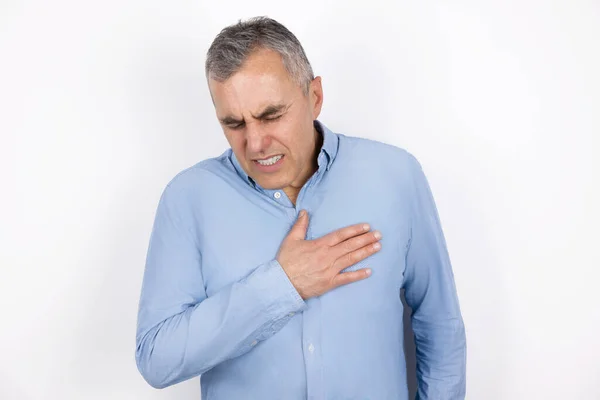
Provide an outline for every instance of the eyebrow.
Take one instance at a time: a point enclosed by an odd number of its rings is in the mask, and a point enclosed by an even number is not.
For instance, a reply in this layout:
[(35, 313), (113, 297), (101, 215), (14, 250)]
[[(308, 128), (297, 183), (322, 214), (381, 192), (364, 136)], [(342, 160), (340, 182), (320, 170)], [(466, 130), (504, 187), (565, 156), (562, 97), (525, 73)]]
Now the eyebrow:
[[(258, 119), (263, 119), (274, 115), (280, 112), (288, 109), (292, 105), (277, 104), (273, 105), (268, 105), (258, 116), (252, 115), (253, 118)], [(221, 123), (228, 125), (234, 125), (243, 123), (245, 121), (236, 118), (232, 116), (227, 116), (220, 119)]]
[(278, 113), (287, 107), (283, 104), (277, 104), (275, 105), (271, 105), (266, 108), (257, 116), (252, 116), (256, 119), (263, 119)]

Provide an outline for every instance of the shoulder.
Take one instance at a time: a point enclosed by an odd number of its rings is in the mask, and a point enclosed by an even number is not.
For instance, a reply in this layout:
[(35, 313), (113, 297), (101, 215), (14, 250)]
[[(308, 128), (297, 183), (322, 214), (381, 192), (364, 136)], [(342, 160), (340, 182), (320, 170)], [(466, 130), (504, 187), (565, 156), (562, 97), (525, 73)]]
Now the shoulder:
[(229, 149), (219, 156), (205, 159), (181, 171), (171, 178), (166, 185), (164, 191), (175, 194), (176, 193), (182, 194), (197, 191), (216, 180), (227, 168)]
[(159, 201), (166, 206), (183, 212), (187, 209), (196, 209), (200, 200), (213, 190), (218, 188), (218, 186), (223, 184), (223, 175), (228, 174), (228, 164), (228, 150), (219, 156), (205, 159), (189, 167), (182, 170), (176, 174), (167, 182), (162, 191)]
[(398, 178), (410, 178), (421, 169), (421, 165), (415, 156), (407, 150), (401, 147), (395, 145), (372, 139), (342, 134), (338, 134), (340, 142), (340, 152), (338, 156), (358, 161), (363, 165), (378, 166), (388, 172), (394, 174)]

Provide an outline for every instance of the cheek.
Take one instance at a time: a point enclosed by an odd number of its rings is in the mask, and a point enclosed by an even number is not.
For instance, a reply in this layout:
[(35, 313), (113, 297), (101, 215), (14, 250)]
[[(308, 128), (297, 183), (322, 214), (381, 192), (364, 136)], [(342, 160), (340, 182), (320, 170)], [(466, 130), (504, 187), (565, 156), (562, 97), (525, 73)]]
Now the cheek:
[(290, 116), (290, 118), (285, 118), (280, 123), (272, 125), (271, 136), (287, 149), (293, 156), (298, 157), (299, 153), (303, 152), (306, 146), (305, 141), (310, 138), (305, 138), (307, 130), (306, 126), (304, 126), (301, 119), (296, 116)]
[(230, 134), (225, 135), (228, 142), (230, 146), (236, 155), (243, 155), (245, 151), (244, 150), (244, 140), (242, 136), (241, 135), (237, 135), (234, 133)]

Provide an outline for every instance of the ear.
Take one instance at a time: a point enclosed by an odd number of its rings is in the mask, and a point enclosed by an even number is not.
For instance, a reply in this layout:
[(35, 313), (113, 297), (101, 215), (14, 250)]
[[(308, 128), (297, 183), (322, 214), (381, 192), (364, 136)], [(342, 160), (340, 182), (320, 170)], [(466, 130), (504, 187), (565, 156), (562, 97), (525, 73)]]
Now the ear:
[(323, 94), (321, 78), (320, 76), (316, 76), (311, 82), (309, 86), (309, 93), (313, 115), (313, 120), (316, 120), (320, 114), (323, 102)]

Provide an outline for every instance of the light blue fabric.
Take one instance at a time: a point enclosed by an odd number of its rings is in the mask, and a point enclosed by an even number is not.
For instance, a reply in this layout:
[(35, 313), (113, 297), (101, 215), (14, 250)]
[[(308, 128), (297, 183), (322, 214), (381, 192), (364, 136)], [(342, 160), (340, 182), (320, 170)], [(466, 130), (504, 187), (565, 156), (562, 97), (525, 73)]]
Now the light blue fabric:
[[(141, 374), (154, 387), (161, 388), (201, 375), (202, 400), (281, 399), (339, 399), (408, 400), (403, 342), (403, 308), (399, 294), (402, 286), (413, 312), (412, 321), (417, 348), (418, 398), (435, 400), (464, 399), (465, 393), (466, 339), (451, 267), (432, 194), (419, 163), (410, 153), (396, 147), (371, 140), (333, 133), (318, 121), (314, 122), (325, 138), (318, 159), (319, 169), (302, 188), (295, 208), (282, 190), (264, 190), (245, 174), (230, 148), (219, 157), (207, 159), (178, 174), (166, 187), (159, 203), (148, 250), (138, 317), (136, 360)], [(364, 222), (382, 233), (381, 250), (348, 270), (370, 267), (373, 274), (365, 280), (340, 287), (318, 297), (303, 301), (274, 257), (301, 209), (308, 210), (310, 217), (307, 239), (315, 239), (344, 226)]]

